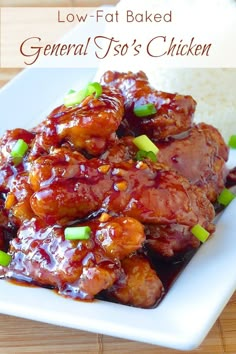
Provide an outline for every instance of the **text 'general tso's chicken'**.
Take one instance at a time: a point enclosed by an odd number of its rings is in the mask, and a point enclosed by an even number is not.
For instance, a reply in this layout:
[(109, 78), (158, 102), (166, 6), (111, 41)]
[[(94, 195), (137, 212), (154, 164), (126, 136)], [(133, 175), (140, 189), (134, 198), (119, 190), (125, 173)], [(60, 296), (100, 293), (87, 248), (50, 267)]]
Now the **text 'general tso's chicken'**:
[(6, 131), (0, 142), (0, 272), (3, 279), (56, 289), (59, 294), (79, 300), (101, 299), (144, 308), (151, 308), (160, 302), (176, 276), (198, 248), (214, 231), (215, 210), (221, 204), (225, 205), (235, 196), (226, 188), (227, 176), (233, 180), (236, 172), (227, 170), (228, 148), (220, 134), (214, 127), (203, 123), (196, 125), (193, 120), (196, 103), (191, 96), (162, 92), (151, 87), (144, 72), (123, 73), (107, 71), (99, 82), (90, 83), (80, 91), (69, 91), (60, 107), (55, 108), (43, 122), (29, 131), (21, 128)]

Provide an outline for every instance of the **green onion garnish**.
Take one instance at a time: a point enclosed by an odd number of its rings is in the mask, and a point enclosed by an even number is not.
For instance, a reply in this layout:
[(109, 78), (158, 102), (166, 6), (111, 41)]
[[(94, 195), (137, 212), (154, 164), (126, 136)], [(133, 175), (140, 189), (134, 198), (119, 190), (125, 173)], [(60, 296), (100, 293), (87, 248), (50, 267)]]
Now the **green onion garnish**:
[(234, 149), (236, 149), (236, 135), (232, 135), (229, 140), (228, 145), (230, 147)]
[(151, 151), (149, 151), (139, 150), (136, 154), (136, 160), (142, 161), (143, 159), (147, 158), (154, 162), (157, 162), (157, 158), (155, 154)]
[(87, 96), (86, 90), (82, 90), (78, 91), (70, 90), (68, 94), (64, 97), (64, 104), (66, 107), (70, 107), (76, 105), (76, 104), (80, 104)]
[(91, 231), (90, 227), (88, 226), (83, 226), (79, 227), (69, 227), (65, 228), (64, 235), (65, 233), (65, 239), (68, 240), (85, 240), (89, 239)]
[(77, 92), (75, 90), (71, 89), (70, 89), (67, 94), (69, 94), (67, 95)]
[(95, 94), (95, 98), (97, 98), (101, 96), (102, 92), (102, 87), (99, 82), (95, 82), (88, 84), (87, 89), (87, 94), (90, 95)]
[(102, 87), (98, 82), (94, 82), (87, 85), (87, 87), (79, 91), (70, 90), (64, 98), (64, 104), (66, 107), (70, 107), (81, 103), (86, 97), (94, 94), (96, 99), (97, 98), (100, 97), (101, 93), (102, 95)]
[(155, 155), (157, 154), (159, 150), (155, 144), (145, 135), (141, 135), (133, 139), (133, 142), (139, 150), (142, 150), (147, 152), (151, 152)]
[(18, 158), (22, 159), (24, 156), (28, 149), (28, 145), (23, 139), (19, 139), (14, 146), (11, 152), (11, 156), (14, 158)]
[(197, 239), (203, 243), (207, 240), (210, 234), (209, 232), (200, 225), (198, 224), (196, 224), (196, 225), (192, 227), (190, 231), (192, 232), (192, 233)]
[(9, 256), (9, 254), (5, 252), (0, 250), (0, 264), (1, 266), (5, 266), (5, 267), (9, 265), (11, 261), (12, 258), (10, 254)]
[(144, 117), (155, 114), (157, 111), (154, 104), (150, 103), (134, 107), (134, 114), (139, 117)]
[(225, 206), (229, 205), (232, 200), (236, 197), (236, 195), (229, 190), (230, 189), (224, 188), (220, 194), (217, 199), (218, 203), (219, 203)]

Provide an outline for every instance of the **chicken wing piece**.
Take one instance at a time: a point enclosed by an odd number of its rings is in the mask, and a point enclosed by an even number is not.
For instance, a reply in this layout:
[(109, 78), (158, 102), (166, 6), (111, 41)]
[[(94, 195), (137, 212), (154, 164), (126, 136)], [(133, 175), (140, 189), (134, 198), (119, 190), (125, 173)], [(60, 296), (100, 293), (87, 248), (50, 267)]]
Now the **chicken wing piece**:
[[(158, 162), (166, 165), (186, 178), (193, 184), (201, 188), (208, 197), (210, 201), (214, 202), (221, 191), (224, 187), (227, 173), (226, 162), (228, 158), (228, 148), (218, 130), (212, 126), (203, 123), (194, 126), (185, 134), (176, 138), (171, 138), (167, 140), (160, 140), (156, 142), (159, 151), (157, 156)], [(107, 150), (101, 157), (110, 162), (116, 162), (125, 161), (130, 159), (134, 159), (138, 150), (133, 143), (133, 137), (128, 136), (120, 139)]]
[(123, 99), (119, 91), (114, 88), (103, 87), (103, 92), (98, 99), (91, 95), (87, 97), (78, 105), (71, 107), (66, 107), (62, 105), (52, 111), (45, 121), (39, 126), (35, 128), (36, 136), (35, 143), (31, 155), (31, 160), (50, 150), (51, 146), (58, 147), (65, 141), (70, 143), (72, 147), (77, 150), (83, 150), (92, 155), (98, 155), (105, 151), (108, 142), (115, 139), (115, 133), (120, 124), (124, 112)]
[[(129, 135), (135, 134), (133, 135), (147, 134), (150, 138), (161, 139), (187, 131), (192, 125), (192, 120), (196, 105), (196, 103), (191, 96), (185, 96), (178, 94), (172, 94), (156, 90), (150, 86), (146, 74), (141, 71), (135, 74), (131, 72), (124, 73), (108, 71), (101, 77), (101, 83), (110, 87), (115, 87), (120, 90), (124, 98), (125, 104), (125, 118), (122, 122), (122, 134)], [(155, 114), (145, 117), (137, 117), (134, 113), (134, 108), (149, 103), (153, 103), (157, 111)]]
[(191, 184), (184, 178), (175, 172), (158, 164), (149, 164), (138, 161), (124, 162), (117, 164), (109, 164), (101, 160), (93, 159), (84, 162), (78, 163), (76, 172), (73, 177), (66, 179), (57, 175), (58, 169), (54, 167), (51, 157), (48, 163), (45, 156), (45, 163), (51, 170), (53, 178), (43, 178), (45, 174), (40, 172), (41, 165), (35, 161), (36, 170), (33, 166), (34, 175), (38, 175), (35, 192), (31, 198), (31, 206), (35, 214), (49, 223), (66, 223), (71, 220), (81, 219), (90, 215), (95, 212), (104, 211), (133, 217), (144, 223), (158, 223), (163, 224), (178, 223), (192, 226), (199, 222), (203, 227), (209, 228), (214, 217), (214, 208), (201, 190)]
[(200, 246), (200, 241), (190, 232), (189, 227), (182, 225), (174, 225), (176, 224), (168, 225), (158, 225), (150, 224), (145, 226), (145, 233), (147, 238), (146, 245), (149, 248), (159, 255), (165, 257), (172, 257), (189, 250)]
[(164, 289), (161, 281), (155, 271), (152, 269), (148, 259), (143, 256), (134, 254), (124, 259), (121, 263), (126, 276), (125, 281), (116, 283), (112, 288), (107, 291), (108, 295), (119, 301), (120, 303), (137, 307), (146, 308), (152, 307), (157, 304), (158, 301), (160, 301), (164, 293)]
[[(24, 223), (19, 229), (17, 237), (11, 241), (10, 252), (12, 255), (12, 260), (10, 264), (7, 268), (2, 269), (6, 277), (14, 278), (23, 281), (33, 282), (41, 285), (58, 289), (59, 293), (76, 298), (89, 300), (102, 290), (111, 286), (114, 282), (124, 275), (120, 263), (121, 259), (140, 248), (145, 238), (143, 226), (139, 222), (134, 219), (122, 217), (114, 218), (110, 217), (108, 221), (104, 222), (96, 220), (85, 223), (92, 230), (88, 240), (76, 240), (70, 241), (65, 239), (64, 232), (64, 228), (57, 225), (47, 226), (44, 221), (33, 218), (29, 221)], [(74, 225), (75, 226), (85, 226), (84, 224)]]

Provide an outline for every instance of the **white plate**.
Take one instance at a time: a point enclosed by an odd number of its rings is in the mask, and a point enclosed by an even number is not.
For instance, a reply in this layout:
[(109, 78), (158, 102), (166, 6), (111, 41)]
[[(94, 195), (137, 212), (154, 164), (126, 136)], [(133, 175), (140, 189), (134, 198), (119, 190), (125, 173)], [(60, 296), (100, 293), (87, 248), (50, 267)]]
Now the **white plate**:
[[(91, 303), (84, 303), (61, 297), (54, 292), (46, 289), (17, 286), (4, 280), (0, 281), (0, 309), (2, 313), (74, 328), (160, 345), (183, 350), (191, 350), (200, 344), (216, 320), (236, 288), (236, 269), (235, 265), (236, 253), (236, 241), (235, 237), (236, 221), (236, 201), (234, 201), (221, 216), (218, 221), (216, 234), (207, 243), (203, 245), (173, 285), (164, 299), (156, 309), (139, 309), (97, 300)], [(70, 88), (79, 88), (94, 77), (96, 69), (30, 69), (23, 72), (0, 91), (1, 123), (0, 135), (7, 129), (18, 127), (29, 127), (35, 124), (36, 118), (41, 118), (60, 101), (65, 92)], [(232, 151), (231, 156), (231, 166), (236, 164), (236, 151)]]

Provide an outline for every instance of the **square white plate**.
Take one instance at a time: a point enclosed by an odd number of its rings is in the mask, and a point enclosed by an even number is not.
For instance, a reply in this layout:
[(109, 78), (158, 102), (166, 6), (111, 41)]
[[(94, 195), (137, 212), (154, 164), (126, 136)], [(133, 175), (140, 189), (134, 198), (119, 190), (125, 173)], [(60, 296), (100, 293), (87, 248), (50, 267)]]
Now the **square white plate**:
[[(220, 217), (217, 223), (217, 232), (207, 243), (203, 245), (184, 270), (173, 285), (164, 299), (156, 309), (139, 309), (97, 300), (91, 303), (85, 303), (59, 297), (55, 292), (46, 289), (17, 286), (3, 280), (0, 281), (0, 309), (1, 313), (17, 316), (63, 326), (100, 333), (159, 345), (182, 350), (192, 350), (200, 344), (216, 320), (236, 288), (236, 240), (235, 236), (236, 222), (236, 199)], [(0, 135), (7, 129), (18, 127), (30, 127), (43, 118), (54, 107), (61, 102), (63, 95), (71, 88), (83, 87), (85, 83), (92, 80), (96, 73), (96, 69), (30, 69), (24, 71), (1, 90), (0, 95), (1, 118)], [(231, 151), (230, 162), (231, 166), (236, 165), (236, 151)]]

